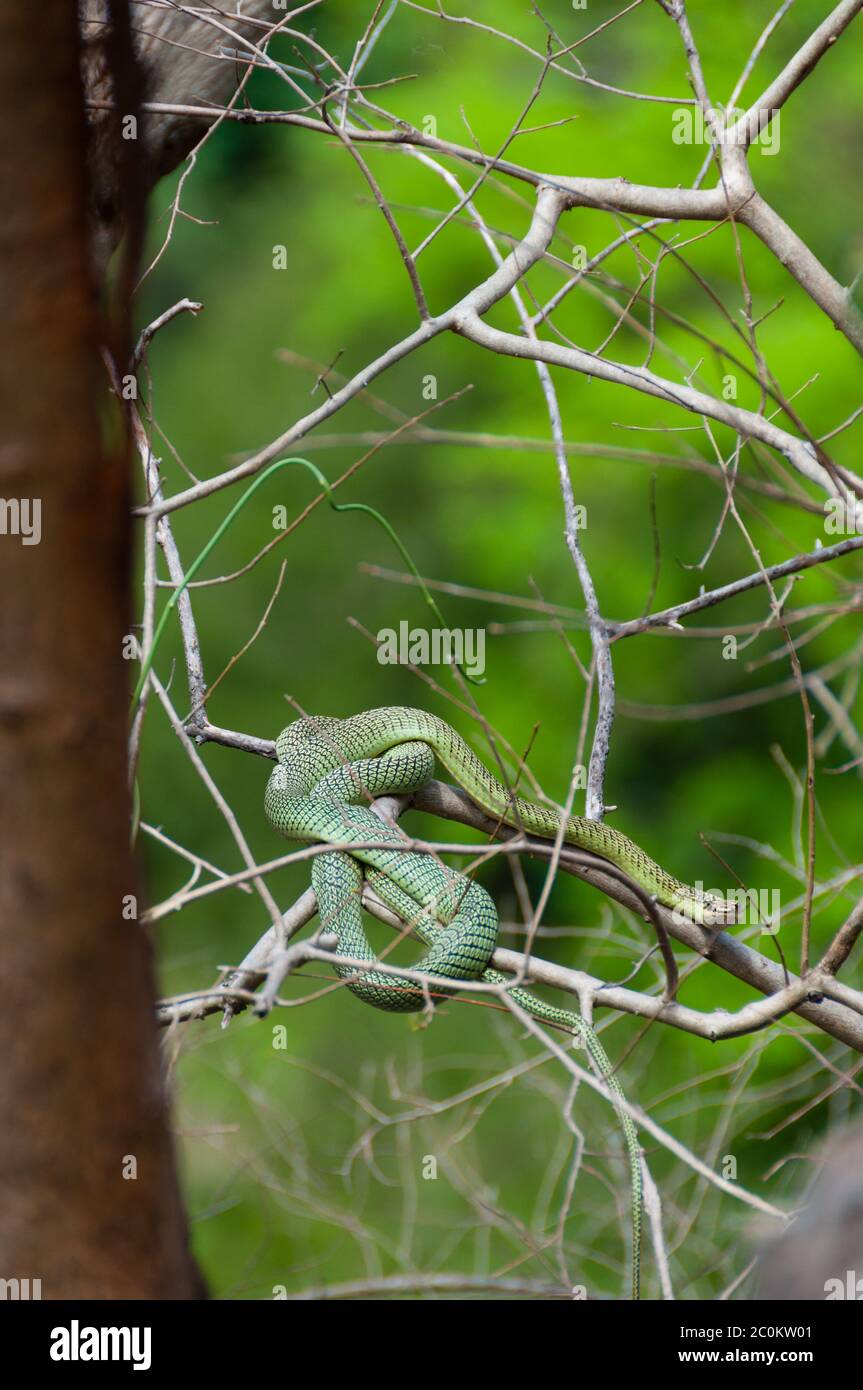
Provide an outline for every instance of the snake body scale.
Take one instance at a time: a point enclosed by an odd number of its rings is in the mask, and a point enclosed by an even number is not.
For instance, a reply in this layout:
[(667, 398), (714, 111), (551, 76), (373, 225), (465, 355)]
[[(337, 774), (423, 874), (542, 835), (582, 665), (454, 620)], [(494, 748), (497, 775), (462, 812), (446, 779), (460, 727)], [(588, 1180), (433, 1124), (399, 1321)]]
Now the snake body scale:
[[(456, 731), (436, 715), (406, 707), (383, 707), (344, 719), (306, 716), (285, 727), (276, 742), (278, 760), (267, 785), (264, 809), (273, 828), (287, 839), (338, 846), (340, 850), (315, 857), (311, 872), (322, 924), (335, 933), (341, 954), (365, 961), (376, 961), (362, 922), (361, 896), (364, 879), (429, 948), (417, 965), (418, 970), (453, 980), (506, 984), (506, 977), (487, 966), (497, 943), (498, 919), (494, 901), (482, 886), (429, 855), (408, 851), (399, 828), (384, 824), (368, 807), (374, 797), (415, 792), (433, 777), (436, 758), (484, 812), (507, 825), (553, 840), (559, 832), (559, 813), (508, 793)], [(566, 821), (564, 841), (593, 852), (621, 868), (663, 905), (685, 911), (697, 921), (721, 920), (722, 902), (676, 881), (621, 832), (594, 820), (573, 816)], [(579, 1038), (615, 1102), (625, 1098), (610, 1061), (592, 1027), (577, 1014), (553, 1006), (516, 986), (508, 994), (536, 1020), (564, 1027)], [(359, 975), (353, 967), (335, 967), (356, 997), (382, 1010), (412, 1013), (426, 1008), (427, 996), (416, 982), (371, 969)], [(632, 1193), (632, 1297), (639, 1297), (642, 1190), (641, 1160), (636, 1128), (628, 1112), (616, 1106), (629, 1157)]]

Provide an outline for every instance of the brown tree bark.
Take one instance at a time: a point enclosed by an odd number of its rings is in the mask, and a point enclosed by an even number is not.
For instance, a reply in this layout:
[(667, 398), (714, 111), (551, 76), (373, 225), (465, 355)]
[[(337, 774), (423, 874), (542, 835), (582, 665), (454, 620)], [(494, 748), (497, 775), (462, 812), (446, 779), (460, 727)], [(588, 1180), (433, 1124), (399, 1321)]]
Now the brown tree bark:
[[(0, 652), (0, 959), (5, 989), (0, 1024), (0, 1188), (5, 1194), (0, 1234), (0, 1279), (41, 1279), (44, 1298), (196, 1297), (203, 1289), (188, 1250), (153, 1018), (150, 948), (139, 925), (122, 917), (124, 896), (137, 893), (129, 841), (125, 755), (128, 673), (121, 642), (128, 631), (129, 475), (127, 460), (101, 440), (100, 415), (111, 408), (98, 352), (97, 309), (89, 276), (86, 230), (85, 124), (79, 67), (76, 0), (58, 0), (41, 8), (37, 32), (28, 5), (7, 3), (0, 7), (0, 188), (0, 313), (5, 338), (0, 366), (0, 519)], [(37, 499), (42, 509), (39, 543), (15, 532), (20, 499)]]

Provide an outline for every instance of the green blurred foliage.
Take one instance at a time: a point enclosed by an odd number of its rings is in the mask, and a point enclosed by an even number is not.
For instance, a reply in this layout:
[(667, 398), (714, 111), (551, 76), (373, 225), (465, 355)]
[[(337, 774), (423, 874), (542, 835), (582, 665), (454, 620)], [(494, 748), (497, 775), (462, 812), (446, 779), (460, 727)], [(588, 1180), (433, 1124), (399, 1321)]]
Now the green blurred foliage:
[[(409, 1269), (558, 1277), (553, 1239), (574, 1145), (561, 1117), (569, 1087), (554, 1063), (524, 1067), (538, 1053), (501, 1014), (453, 1001), (424, 1032), (364, 1008), (309, 969), (285, 987), (289, 998), (322, 997), (263, 1022), (241, 1017), (224, 1033), (211, 1018), (172, 1037), (185, 1169), (197, 1251), (215, 1294), (241, 1298)], [(283, 349), (350, 375), (416, 326), (415, 308), (396, 248), (357, 168), (338, 141), (291, 127), (223, 125), (199, 152), (171, 241), (141, 294), (142, 324), (183, 295), (204, 302), (204, 313), (175, 320), (152, 344), (150, 397), (168, 493), (221, 470), (270, 441), (323, 400), (312, 374), (280, 358)], [(805, 742), (801, 703), (794, 694), (701, 720), (643, 718), (638, 706), (690, 706), (788, 682), (789, 664), (775, 629), (725, 661), (721, 633), (768, 614), (762, 592), (702, 615), (714, 637), (643, 636), (614, 648), (619, 709), (605, 791), (618, 824), (681, 878), (728, 882), (698, 838), (703, 831), (744, 882), (797, 897), (801, 884), (781, 868), (798, 854)], [(398, 554), (370, 519), (321, 508), (237, 582), (193, 591), (206, 672), (211, 682), (255, 631), (285, 561), (284, 583), (265, 628), (211, 700), (213, 722), (271, 738), (293, 715), (286, 696), (312, 712), (342, 715), (383, 703), (423, 703), (472, 734), (472, 725), (405, 669), (380, 665), (366, 631), (427, 621), (420, 593), (364, 573), (362, 563), (402, 569)], [(716, 461), (700, 422), (642, 395), (556, 371), (576, 497), (588, 510), (583, 540), (604, 614), (623, 619), (750, 573), (756, 562), (732, 519), (700, 571), (722, 510), (717, 480), (651, 458)], [(381, 508), (425, 575), (463, 586), (584, 609), (563, 533), (561, 494), (551, 451), (396, 443), (375, 453), (338, 496)], [(718, 1045), (597, 1011), (628, 1095), (716, 1167), (733, 1154), (741, 1183), (778, 1202), (800, 1191), (807, 1165), (788, 1161), (848, 1114), (847, 1091), (832, 1094), (797, 1026)], [(780, 152), (751, 156), (758, 187), (841, 280), (851, 282), (863, 258), (858, 212), (863, 94), (857, 39), (843, 39), (783, 111)], [(538, 60), (490, 34), (402, 8), (383, 33), (362, 79), (412, 78), (369, 95), (416, 125), (433, 115), (440, 137), (497, 151), (537, 81)], [(504, 626), (488, 639), (486, 684), (472, 692), (484, 716), (519, 750), (531, 745), (530, 766), (549, 796), (564, 799), (576, 750), (585, 688), (568, 645), (590, 660), (584, 627), (520, 629), (535, 613), (447, 593), (439, 597), (450, 626)], [(567, 123), (516, 138), (508, 157), (546, 171), (685, 185), (695, 178), (704, 149), (671, 142), (673, 104), (631, 99), (551, 73), (525, 124)], [(686, 260), (666, 255), (658, 272), (655, 371), (720, 391), (727, 370), (716, 344), (750, 366), (734, 233), (691, 224), (658, 231)], [(831, 430), (855, 408), (858, 386), (851, 349), (764, 248), (744, 232), (741, 253), (759, 327), (757, 340), (775, 380), (815, 436)], [(371, 390), (410, 417), (428, 408), (422, 381), (433, 373), (440, 399), (472, 387), (427, 422), (439, 428), (546, 441), (550, 430), (534, 368), (445, 336), (387, 372)], [(603, 1103), (581, 1089), (572, 1114), (588, 1149), (566, 1219), (571, 1278), (612, 1297), (625, 1287), (626, 1178), (617, 1126)], [(672, 1261), (679, 1297), (710, 1296), (743, 1268), (756, 1230), (745, 1206), (708, 1193), (655, 1144), (646, 1149), (679, 1242)], [(140, 778), (143, 818), (226, 872), (240, 865), (230, 833), (153, 701), (146, 729)], [(168, 918), (159, 937), (164, 992), (207, 986), (218, 964), (238, 961), (268, 924), (257, 897), (225, 891)], [(646, 3), (577, 51), (593, 79), (634, 92), (684, 99), (690, 95), (679, 36), (656, 5)], [(570, 932), (540, 941), (542, 953), (619, 981), (649, 949), (649, 931), (567, 876), (557, 880), (544, 921)], [(774, 4), (695, 1), (688, 6), (713, 98), (726, 100)], [(272, 506), (296, 516), (317, 492), (302, 469), (285, 469), (254, 498), (207, 564), (208, 577), (240, 570), (272, 537)], [(859, 777), (824, 775), (851, 755), (834, 739), (818, 766), (820, 882), (860, 856)], [(452, 194), (432, 172), (397, 151), (364, 151), (412, 246), (452, 207)], [(562, 305), (555, 326), (581, 346), (597, 349), (645, 265), (625, 248)], [(263, 818), (264, 762), (211, 744), (201, 754), (262, 861), (283, 852)], [(434, 241), (419, 263), (432, 311), (445, 308), (489, 271), (487, 251), (463, 217)], [(824, 535), (821, 517), (738, 491), (742, 514), (765, 564), (813, 547)], [(296, 21), (347, 65), (373, 6), (332, 2)], [(768, 45), (743, 95), (752, 99), (827, 11), (817, 0), (799, 0)], [(487, 224), (511, 239), (527, 229), (532, 191), (524, 184), (489, 177), (478, 197)], [(453, 1), (453, 9), (544, 49), (544, 28), (527, 5), (508, 0)], [(567, 263), (576, 245), (593, 254), (621, 231), (624, 220), (586, 209), (566, 215), (552, 249)], [(173, 515), (174, 532), (187, 565), (238, 496), (236, 488)], [(681, 1000), (700, 1009), (740, 1007), (752, 994), (707, 964), (685, 980)], [(623, 7), (594, 0), (583, 10), (552, 0), (543, 13), (564, 43), (572, 43)], [(824, 624), (801, 653), (807, 670), (841, 658), (859, 637), (859, 618)], [(833, 601), (860, 568), (849, 561), (807, 574), (794, 588), (791, 607)], [(187, 864), (141, 835), (150, 900), (158, 901), (185, 881)], [(356, 400), (312, 436), (390, 428), (369, 401)], [(482, 874), (508, 924), (520, 921), (512, 874), (500, 860)], [(300, 98), (273, 75), (257, 74), (248, 90), (252, 105), (291, 108)], [(172, 630), (156, 663), (185, 711), (180, 645)], [(162, 245), (177, 176), (159, 187), (152, 203), (151, 252)], [(852, 890), (818, 904), (816, 950), (847, 912)], [(310, 454), (333, 480), (364, 452), (352, 443)], [(620, 361), (644, 361), (647, 338), (624, 325), (607, 351)], [(302, 864), (270, 876), (271, 889), (286, 907), (308, 883)], [(375, 1118), (416, 1108), (413, 1123), (382, 1128), (372, 1147), (345, 1157)], [(532, 272), (529, 293), (541, 302), (562, 283), (559, 263)], [(799, 958), (799, 912), (785, 922), (779, 939), (792, 967)], [(776, 481), (777, 461), (744, 451), (743, 473)], [(834, 440), (835, 458), (855, 466), (859, 426)], [(458, 827), (411, 817), (419, 834), (471, 838)], [(758, 407), (758, 381), (738, 370), (741, 404)], [(651, 600), (655, 539), (649, 516), (653, 486), (661, 567)], [(445, 1105), (462, 1088), (488, 1083), (473, 1104)], [(545, 871), (526, 863), (525, 880), (535, 902)], [(296, 64), (294, 41), (276, 39), (272, 55)], [(632, 982), (648, 989), (658, 978), (652, 957)], [(439, 1157), (437, 1181), (422, 1178), (423, 1155)], [(490, 318), (515, 328), (509, 300)], [(813, 1046), (842, 1060), (843, 1052), (816, 1034)], [(287, 247), (287, 270), (273, 269), (275, 246)], [(466, 189), (477, 172), (451, 164)], [(423, 1098), (442, 1107), (422, 1119)]]

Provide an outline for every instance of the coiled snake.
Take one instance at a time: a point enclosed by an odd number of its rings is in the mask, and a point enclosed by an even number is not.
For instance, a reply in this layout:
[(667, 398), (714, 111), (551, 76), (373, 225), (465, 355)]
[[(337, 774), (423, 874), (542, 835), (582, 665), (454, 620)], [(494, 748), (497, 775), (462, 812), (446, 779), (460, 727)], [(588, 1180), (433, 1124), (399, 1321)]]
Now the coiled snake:
[[(346, 853), (325, 853), (314, 858), (312, 876), (321, 921), (336, 934), (341, 954), (370, 963), (376, 959), (362, 924), (361, 896), (364, 877), (379, 896), (429, 948), (415, 968), (448, 979), (506, 984), (506, 977), (487, 967), (497, 942), (498, 919), (494, 901), (481, 886), (429, 855), (406, 850), (403, 834), (374, 815), (368, 805), (374, 797), (415, 792), (434, 775), (435, 757), (481, 809), (502, 823), (551, 840), (558, 834), (558, 813), (509, 794), (447, 722), (418, 709), (386, 706), (347, 718), (304, 717), (285, 728), (276, 741), (278, 761), (266, 786), (265, 809), (272, 826), (288, 839), (341, 846)], [(720, 902), (673, 879), (622, 833), (597, 821), (570, 816), (565, 827), (565, 842), (596, 853), (622, 869), (663, 905), (688, 913), (695, 921), (716, 920), (723, 914)], [(427, 997), (418, 983), (371, 969), (360, 974), (351, 966), (335, 967), (357, 997), (379, 1009), (410, 1013), (426, 1008)], [(577, 1014), (550, 1005), (517, 986), (509, 996), (539, 1021), (563, 1026), (579, 1037), (615, 1101), (624, 1096), (610, 1062), (594, 1030)], [(631, 1168), (633, 1245), (632, 1294), (639, 1297), (642, 1187), (641, 1162), (636, 1129), (630, 1115), (618, 1108)]]

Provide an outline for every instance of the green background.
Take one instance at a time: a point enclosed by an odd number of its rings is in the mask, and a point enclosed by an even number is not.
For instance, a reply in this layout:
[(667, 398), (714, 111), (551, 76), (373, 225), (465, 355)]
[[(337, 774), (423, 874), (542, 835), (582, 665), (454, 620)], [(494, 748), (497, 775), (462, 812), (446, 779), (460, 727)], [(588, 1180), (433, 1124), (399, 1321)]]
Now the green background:
[[(194, 1022), (167, 1038), (195, 1248), (215, 1295), (251, 1299), (384, 1274), (445, 1272), (586, 1284), (590, 1293), (618, 1297), (626, 1287), (627, 1180), (617, 1123), (602, 1101), (581, 1088), (567, 1129), (568, 1078), (502, 1013), (452, 1001), (423, 1032), (324, 987), (324, 972), (308, 968), (284, 987), (292, 1001), (322, 995), (264, 1021)], [(267, 443), (323, 399), (311, 375), (279, 358), (282, 348), (351, 374), (416, 326), (416, 312), (398, 252), (355, 164), (337, 141), (293, 127), (223, 125), (197, 156), (171, 243), (140, 294), (142, 325), (184, 295), (206, 306), (163, 330), (149, 351), (150, 391), (167, 494), (189, 485), (173, 451), (199, 478), (218, 473)], [(681, 879), (728, 883), (698, 838), (702, 831), (747, 885), (799, 897), (800, 774), (806, 757), (802, 710), (795, 695), (702, 719), (647, 718), (641, 706), (686, 707), (783, 683), (791, 672), (775, 628), (725, 660), (721, 635), (768, 614), (763, 591), (698, 618), (711, 637), (638, 636), (613, 648), (619, 705), (605, 790), (618, 825)], [(193, 591), (206, 673), (211, 682), (256, 629), (285, 559), (285, 579), (266, 628), (211, 699), (212, 722), (270, 738), (294, 716), (286, 696), (308, 711), (344, 716), (375, 704), (420, 704), (450, 719), (482, 749), (481, 733), (406, 669), (379, 664), (365, 630), (428, 622), (420, 593), (364, 573), (362, 563), (403, 569), (391, 542), (368, 518), (321, 508), (241, 580)], [(753, 554), (730, 519), (704, 571), (696, 570), (721, 515), (722, 487), (684, 464), (715, 458), (699, 420), (639, 394), (556, 370), (576, 499), (588, 509), (582, 539), (604, 615), (627, 619), (644, 611), (653, 579), (652, 479), (661, 554), (655, 609), (753, 571)], [(628, 1096), (718, 1170), (732, 1158), (740, 1184), (781, 1205), (800, 1196), (819, 1137), (849, 1114), (849, 1091), (833, 1086), (823, 1056), (848, 1067), (848, 1051), (798, 1022), (718, 1045), (601, 1010), (596, 1015)], [(398, 443), (378, 451), (338, 495), (381, 508), (427, 577), (583, 610), (564, 535), (560, 490), (551, 450)], [(780, 152), (750, 157), (757, 186), (843, 284), (863, 265), (858, 217), (863, 95), (858, 34), (852, 28), (782, 111)], [(383, 34), (361, 80), (413, 79), (369, 95), (417, 126), (433, 115), (439, 137), (497, 151), (526, 102), (540, 70), (536, 59), (491, 35), (401, 8)], [(585, 687), (560, 632), (510, 605), (439, 595), (449, 625), (488, 628), (486, 684), (472, 691), (484, 716), (520, 751), (539, 725), (529, 764), (549, 797), (564, 799), (576, 750)], [(507, 156), (534, 169), (672, 185), (692, 183), (705, 150), (671, 141), (673, 105), (621, 97), (551, 73), (525, 124), (577, 119), (516, 139)], [(853, 411), (860, 387), (852, 349), (762, 246), (744, 230), (741, 245), (756, 318), (774, 308), (757, 339), (777, 383), (816, 437)], [(661, 261), (656, 298), (678, 321), (658, 316), (654, 371), (719, 393), (725, 373), (736, 372), (739, 404), (758, 409), (758, 384), (722, 360), (717, 343), (746, 362), (740, 280), (732, 230), (726, 225), (683, 251), (722, 307), (672, 255)], [(428, 408), (423, 378), (436, 377), (438, 399), (473, 388), (425, 422), (433, 427), (547, 441), (550, 430), (535, 369), (444, 335), (375, 381), (373, 392), (410, 417)], [(646, 1136), (645, 1150), (662, 1194), (677, 1296), (711, 1297), (741, 1273), (767, 1228), (742, 1204), (715, 1194)], [(153, 700), (145, 732), (140, 780), (142, 818), (229, 873), (242, 866), (227, 829)], [(208, 986), (219, 964), (238, 961), (268, 925), (258, 898), (229, 890), (163, 921), (158, 938), (163, 993)], [(547, 907), (541, 953), (618, 982), (650, 948), (649, 929), (568, 876), (559, 877)], [(578, 51), (593, 79), (638, 92), (688, 98), (685, 58), (673, 23), (647, 3)], [(774, 5), (690, 3), (712, 99), (725, 101)], [(860, 858), (859, 774), (825, 775), (853, 755), (837, 738), (818, 761), (818, 883)], [(580, 346), (596, 350), (642, 275), (642, 264), (624, 248), (564, 302), (555, 326)], [(263, 487), (214, 552), (205, 575), (233, 573), (273, 538), (272, 506), (296, 516), (317, 491), (303, 470), (287, 469)], [(401, 153), (363, 148), (413, 247), (454, 202), (442, 180)], [(212, 744), (202, 755), (261, 861), (283, 852), (262, 815), (268, 763)], [(489, 257), (474, 229), (460, 218), (418, 262), (431, 310), (442, 311), (489, 272)], [(738, 490), (741, 512), (766, 564), (829, 541), (820, 516)], [(502, 249), (527, 229), (533, 194), (526, 184), (489, 178), (477, 200)], [(743, 96), (752, 100), (830, 8), (799, 0), (768, 45)], [(333, 2), (299, 21), (347, 65), (372, 6)], [(552, 251), (568, 262), (575, 244), (594, 255), (628, 224), (608, 214), (577, 209), (564, 217)], [(172, 517), (187, 565), (240, 493), (232, 488)], [(523, 3), (472, 1), (452, 8), (544, 48), (544, 29)], [(753, 994), (708, 964), (685, 980), (682, 1003), (735, 1010)], [(855, 559), (806, 574), (789, 601), (791, 608), (837, 601), (861, 572)], [(824, 623), (800, 655), (807, 671), (844, 656), (860, 636), (859, 616)], [(148, 900), (157, 902), (185, 882), (187, 865), (142, 834)], [(593, 0), (584, 12), (555, 0), (543, 12), (566, 44), (623, 8)], [(505, 944), (518, 946), (520, 916), (510, 868), (500, 859), (480, 875), (500, 905)], [(357, 400), (310, 437), (391, 428), (367, 401)], [(821, 948), (854, 902), (854, 887), (819, 898), (814, 940)], [(189, 708), (174, 625), (156, 661), (182, 712)], [(299, 100), (278, 78), (257, 73), (248, 88), (251, 105), (287, 110)], [(365, 451), (350, 443), (308, 453), (332, 480)], [(302, 863), (270, 876), (271, 890), (286, 908), (308, 884)], [(153, 195), (150, 249), (163, 243), (176, 176)], [(623, 325), (606, 355), (640, 364), (647, 340)], [(562, 283), (559, 263), (533, 270), (529, 290), (540, 302)], [(779, 939), (793, 969), (799, 961), (799, 911), (784, 920)], [(405, 823), (434, 838), (471, 838), (457, 826), (412, 816)], [(858, 426), (833, 440), (834, 459), (857, 468)], [(744, 451), (743, 473), (777, 481), (777, 460)], [(661, 985), (653, 956), (630, 983), (656, 992)], [(565, 1187), (579, 1135), (586, 1151), (571, 1197)], [(682, 243), (708, 228), (683, 223), (658, 233)], [(533, 901), (544, 883), (542, 865), (523, 864)], [(566, 633), (584, 662), (590, 642), (578, 623)], [(290, 39), (271, 45), (276, 59), (298, 62)], [(489, 319), (516, 329), (509, 300)], [(775, 959), (776, 944), (749, 931), (751, 941)], [(476, 174), (448, 161), (466, 189)], [(273, 269), (273, 247), (283, 245), (287, 268)], [(567, 1202), (562, 1260), (556, 1227)], [(658, 1290), (650, 1257), (646, 1292)], [(446, 670), (429, 673), (452, 692)], [(734, 439), (715, 429), (726, 455)]]

